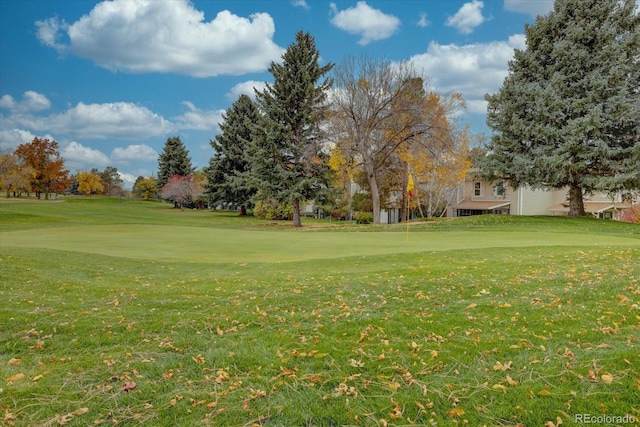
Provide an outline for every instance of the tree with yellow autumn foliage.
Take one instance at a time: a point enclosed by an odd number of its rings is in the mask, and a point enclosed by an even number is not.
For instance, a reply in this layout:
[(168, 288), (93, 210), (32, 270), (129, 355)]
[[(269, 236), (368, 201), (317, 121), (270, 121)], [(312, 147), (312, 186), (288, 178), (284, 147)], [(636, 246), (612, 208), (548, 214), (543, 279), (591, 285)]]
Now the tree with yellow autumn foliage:
[(464, 107), (464, 102), (460, 94), (444, 96), (427, 90), (426, 80), (415, 71), (411, 64), (392, 64), (387, 61), (364, 56), (348, 58), (335, 69), (334, 80), (336, 88), (333, 95), (332, 130), (335, 144), (339, 146), (342, 153), (351, 159), (364, 171), (373, 205), (373, 221), (380, 224), (380, 211), (383, 199), (390, 199), (389, 194), (394, 189), (402, 194), (402, 206), (406, 206), (404, 197), (410, 166), (414, 166), (417, 172), (422, 172), (422, 163), (428, 160), (436, 164), (449, 156), (458, 156), (463, 145), (465, 132), (458, 132), (452, 118), (459, 109)]
[(77, 191), (86, 195), (100, 193), (103, 191), (104, 187), (101, 181), (101, 177), (94, 174), (90, 172), (82, 171), (76, 175), (76, 180), (78, 184)]

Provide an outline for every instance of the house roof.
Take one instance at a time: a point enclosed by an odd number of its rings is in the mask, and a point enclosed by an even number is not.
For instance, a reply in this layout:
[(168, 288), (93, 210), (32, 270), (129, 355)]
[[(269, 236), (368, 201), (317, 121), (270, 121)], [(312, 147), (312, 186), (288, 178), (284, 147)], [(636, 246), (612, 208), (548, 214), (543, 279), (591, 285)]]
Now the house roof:
[[(631, 207), (629, 203), (619, 203), (615, 204), (611, 202), (589, 202), (587, 200), (584, 204), (585, 212), (590, 213), (597, 213), (604, 212), (610, 210), (616, 210), (627, 209)], [(553, 212), (569, 212), (569, 202), (563, 202), (563, 203), (552, 206), (546, 209)]]
[(454, 207), (457, 209), (486, 210), (491, 210), (500, 208), (510, 206), (511, 202), (509, 201), (463, 201)]

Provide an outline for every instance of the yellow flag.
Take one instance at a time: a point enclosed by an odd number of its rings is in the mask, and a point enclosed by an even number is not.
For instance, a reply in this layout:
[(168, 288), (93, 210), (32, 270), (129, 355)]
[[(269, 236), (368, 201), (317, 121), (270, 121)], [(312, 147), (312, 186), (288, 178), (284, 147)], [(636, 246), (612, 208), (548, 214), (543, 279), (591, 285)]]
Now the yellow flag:
[(407, 192), (409, 196), (409, 197), (413, 198), (415, 194), (415, 187), (413, 179), (411, 174), (409, 174), (409, 177), (407, 187)]

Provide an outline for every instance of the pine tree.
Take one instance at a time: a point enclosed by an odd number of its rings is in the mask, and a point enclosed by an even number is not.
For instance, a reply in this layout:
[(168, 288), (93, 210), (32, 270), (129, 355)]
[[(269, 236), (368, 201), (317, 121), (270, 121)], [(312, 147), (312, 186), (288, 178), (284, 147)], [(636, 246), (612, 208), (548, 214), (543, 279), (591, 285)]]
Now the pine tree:
[(221, 132), (210, 143), (215, 152), (214, 156), (210, 159), (209, 166), (205, 171), (207, 178), (206, 193), (213, 204), (224, 204), (242, 206), (242, 213), (246, 212), (245, 207), (249, 204), (257, 189), (249, 184), (246, 174), (251, 171), (250, 153), (249, 149), (253, 138), (253, 131), (260, 117), (257, 107), (247, 95), (241, 95), (237, 101), (226, 112), (223, 116), (224, 121), (220, 125)]
[(330, 79), (319, 80), (332, 69), (333, 63), (321, 67), (318, 62), (320, 56), (312, 36), (308, 33), (298, 32), (294, 43), (290, 45), (284, 54), (282, 64), (272, 63), (269, 69), (274, 78), (273, 85), (268, 84), (262, 92), (256, 94), (256, 102), (262, 114), (262, 119), (255, 136), (252, 158), (252, 176), (262, 198), (273, 198), (281, 203), (290, 203), (293, 208), (293, 226), (301, 226), (300, 208), (301, 202), (314, 199), (327, 189), (327, 179), (329, 171), (327, 164), (327, 157), (322, 148), (323, 141), (319, 124), (325, 118), (326, 106), (326, 91), (333, 85)]
[(585, 215), (583, 195), (597, 191), (613, 192), (640, 188), (640, 37), (640, 19), (634, 0), (556, 0), (553, 10), (547, 15), (538, 18), (535, 24), (526, 27), (526, 50), (517, 50), (509, 66), (509, 73), (500, 90), (495, 95), (488, 95), (488, 125), (496, 132), (488, 146), (489, 154), (481, 164), (488, 177), (508, 178), (513, 186), (528, 185), (533, 188), (556, 189), (569, 187), (570, 216)]
[(158, 175), (157, 184), (160, 189), (168, 182), (169, 177), (174, 175), (187, 176), (193, 173), (194, 171), (188, 151), (181, 141), (179, 137), (169, 137), (166, 142), (163, 151), (158, 160)]

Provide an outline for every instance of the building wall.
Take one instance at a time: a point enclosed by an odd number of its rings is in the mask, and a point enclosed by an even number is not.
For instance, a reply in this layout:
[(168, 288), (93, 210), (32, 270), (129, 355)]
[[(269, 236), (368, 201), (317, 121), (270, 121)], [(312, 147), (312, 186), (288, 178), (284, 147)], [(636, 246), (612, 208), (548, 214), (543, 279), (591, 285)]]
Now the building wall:
[(516, 190), (517, 194), (517, 206), (514, 207), (514, 214), (521, 215), (545, 215), (549, 214), (548, 209), (549, 207), (564, 201), (564, 192), (558, 191), (533, 190), (529, 187), (521, 187)]

